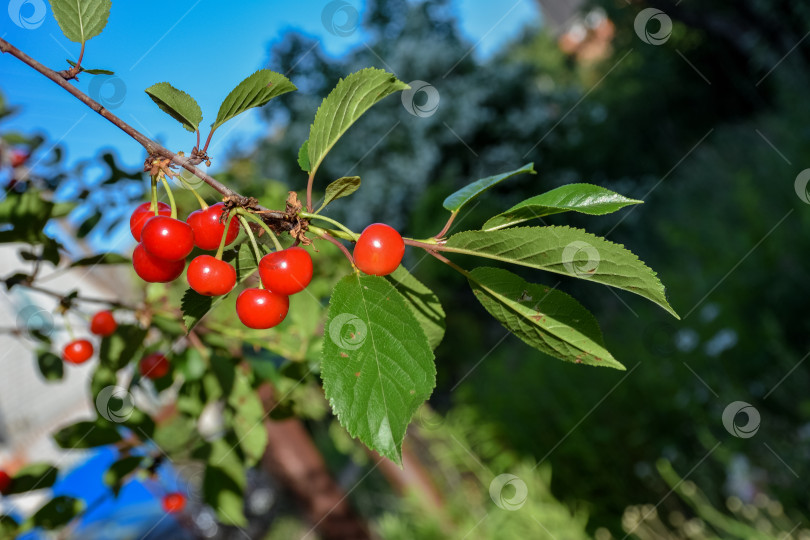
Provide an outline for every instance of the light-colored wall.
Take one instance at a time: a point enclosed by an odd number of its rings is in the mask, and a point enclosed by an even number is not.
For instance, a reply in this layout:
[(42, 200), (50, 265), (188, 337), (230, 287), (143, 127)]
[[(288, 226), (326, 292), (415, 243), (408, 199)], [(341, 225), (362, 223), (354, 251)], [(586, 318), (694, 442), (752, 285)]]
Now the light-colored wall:
[[(95, 359), (83, 365), (64, 365), (65, 376), (61, 381), (47, 382), (40, 373), (36, 360), (36, 350), (43, 345), (25, 332), (28, 325), (41, 321), (53, 342), (52, 352), (60, 356), (63, 345), (70, 339), (61, 316), (55, 313), (58, 302), (55, 298), (18, 286), (8, 291), (0, 284), (0, 328), (20, 330), (19, 335), (0, 332), (0, 467), (12, 474), (25, 464), (46, 461), (64, 469), (84, 457), (83, 451), (66, 451), (55, 445), (49, 435), (57, 429), (80, 419), (92, 419), (97, 415), (89, 394), (89, 384)], [(63, 293), (79, 288), (82, 295), (118, 300), (130, 288), (126, 269), (100, 266), (59, 271), (45, 263), (37, 281), (42, 287)], [(18, 253), (23, 246), (3, 244), (0, 248), (0, 277), (6, 277), (17, 272), (30, 272), (31, 263), (20, 260)], [(76, 337), (87, 337), (96, 347), (100, 340), (90, 334), (87, 319), (76, 313), (71, 313), (70, 322)], [(0, 507), (11, 505), (23, 512), (39, 504), (41, 495), (6, 498), (0, 501)], [(90, 316), (97, 308), (91, 304), (79, 304), (84, 315)]]

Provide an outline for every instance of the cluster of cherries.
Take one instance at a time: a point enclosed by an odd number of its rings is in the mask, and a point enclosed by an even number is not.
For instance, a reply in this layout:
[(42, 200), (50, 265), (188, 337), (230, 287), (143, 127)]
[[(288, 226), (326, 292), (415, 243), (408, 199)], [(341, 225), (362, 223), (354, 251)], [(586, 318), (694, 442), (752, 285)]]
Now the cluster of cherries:
[[(169, 373), (170, 365), (166, 356), (158, 352), (143, 356), (139, 363), (139, 371), (143, 377), (151, 379), (160, 379)], [(62, 358), (65, 362), (73, 364), (81, 364), (89, 360), (94, 352), (94, 347), (88, 339), (76, 339), (68, 343), (63, 349)], [(110, 311), (105, 310), (95, 313), (91, 320), (90, 329), (92, 334), (102, 337), (107, 337), (113, 334), (118, 326), (117, 322)]]
[[(191, 213), (185, 222), (171, 217), (171, 208), (166, 203), (158, 202), (156, 211), (151, 208), (151, 202), (140, 204), (130, 217), (130, 230), (138, 244), (133, 253), (133, 266), (139, 277), (148, 282), (169, 282), (178, 278), (185, 268), (186, 258), (195, 246), (204, 250), (216, 250), (219, 246), (226, 227), (221, 220), (224, 204), (218, 203)], [(228, 264), (209, 255), (203, 255), (194, 259), (189, 267), (188, 276), (202, 289), (210, 295), (229, 293), (236, 279), (235, 271)], [(239, 231), (238, 221), (233, 220), (228, 227), (225, 244), (229, 244), (235, 240)], [(227, 288), (231, 280), (231, 287)]]
[[(238, 237), (239, 226), (235, 219), (223, 224), (224, 203), (218, 203), (191, 213), (185, 222), (171, 217), (171, 208), (164, 203), (158, 203), (156, 211), (149, 203), (143, 203), (135, 209), (130, 220), (130, 227), (133, 237), (139, 242), (133, 253), (133, 265), (137, 275), (147, 282), (169, 282), (179, 278), (185, 267), (185, 260), (195, 246), (204, 250), (213, 250), (231, 243)], [(294, 246), (264, 255), (258, 265), (261, 287), (244, 289), (236, 299), (236, 311), (239, 319), (246, 327), (254, 329), (269, 329), (281, 323), (289, 312), (289, 297), (304, 290), (309, 284), (313, 275), (313, 264), (310, 254), (302, 247)], [(354, 263), (362, 272), (375, 275), (388, 275), (398, 267), (404, 254), (404, 241), (397, 231), (385, 224), (372, 224), (365, 229), (358, 239), (354, 251)], [(186, 275), (189, 286), (200, 295), (219, 296), (229, 293), (236, 285), (237, 275), (233, 266), (221, 259), (221, 251), (215, 256), (199, 255), (189, 263)]]
[[(232, 219), (227, 225), (222, 222), (224, 203), (218, 203), (191, 213), (186, 222), (170, 217), (171, 210), (167, 204), (158, 203), (156, 214), (149, 202), (137, 207), (130, 219), (131, 232), (138, 242), (133, 254), (133, 263), (136, 273), (147, 282), (167, 282), (178, 278), (185, 268), (185, 259), (196, 245), (199, 249), (212, 250), (231, 243), (238, 237), (239, 225)], [(262, 257), (258, 265), (261, 287), (247, 288), (237, 296), (236, 310), (239, 320), (251, 329), (269, 329), (281, 323), (289, 312), (289, 297), (304, 290), (313, 277), (313, 262), (308, 252), (300, 247), (295, 246), (270, 253)], [(404, 255), (405, 245), (401, 235), (389, 225), (377, 223), (368, 226), (358, 238), (353, 253), (354, 264), (365, 274), (383, 276), (392, 273), (399, 265)], [(219, 256), (199, 255), (188, 266), (187, 279), (191, 288), (203, 296), (218, 296), (229, 293), (236, 285), (236, 272), (233, 266), (222, 260)], [(82, 364), (91, 358), (94, 352), (92, 343), (87, 339), (75, 339), (65, 346), (61, 355), (64, 361), (73, 364)], [(139, 368), (144, 378), (159, 379), (169, 372), (169, 362), (161, 353), (153, 353), (142, 358)], [(115, 333), (117, 323), (111, 312), (105, 310), (94, 314), (89, 328), (93, 334), (104, 337)]]

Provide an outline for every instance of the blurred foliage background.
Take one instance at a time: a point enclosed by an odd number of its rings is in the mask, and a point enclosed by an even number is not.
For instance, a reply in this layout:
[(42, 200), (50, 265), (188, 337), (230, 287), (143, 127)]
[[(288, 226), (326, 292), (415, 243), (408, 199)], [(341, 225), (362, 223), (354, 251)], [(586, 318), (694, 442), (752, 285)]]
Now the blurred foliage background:
[[(284, 107), (269, 110), (266, 118), (282, 132), (245, 158), (266, 175), (287, 180), (300, 177), (293, 158), (308, 129), (312, 109), (340, 75), (370, 64), (391, 69), (403, 80), (423, 80), (435, 86), (442, 97), (437, 112), (426, 119), (412, 116), (393, 100), (379, 104), (386, 111), (367, 116), (324, 167), (324, 177), (361, 174), (365, 188), (342, 207), (341, 217), (356, 227), (382, 218), (418, 236), (438, 231), (445, 216), (436, 210), (444, 195), (464, 182), (532, 160), (540, 174), (516, 179), (501, 199), (496, 191), (465, 217), (461, 227), (477, 227), (487, 216), (524, 198), (572, 180), (596, 183), (646, 201), (646, 205), (615, 217), (586, 221), (589, 229), (631, 247), (658, 272), (683, 320), (670, 320), (663, 311), (622, 295), (566, 281), (563, 287), (596, 312), (609, 346), (628, 367), (627, 375), (551, 362), (489, 322), (460, 279), (429, 261), (410, 260), (408, 265), (450, 305), (447, 338), (437, 351), (440, 384), (431, 401), (442, 412), (465, 406), (472, 423), (489, 422), (496, 440), (523, 457), (552, 464), (552, 492), (567, 503), (587, 509), (591, 532), (602, 525), (617, 534), (625, 507), (660, 502), (660, 515), (693, 513), (674, 495), (656, 465), (663, 458), (702, 489), (707, 503), (723, 509), (729, 496), (750, 504), (763, 494), (779, 500), (795, 526), (810, 510), (801, 479), (807, 476), (810, 406), (806, 357), (810, 344), (810, 325), (803, 309), (809, 294), (805, 257), (810, 211), (794, 189), (794, 179), (808, 164), (808, 44), (802, 40), (810, 19), (810, 3), (759, 2), (683, 4), (650, 1), (673, 19), (672, 36), (659, 47), (642, 42), (632, 24), (645, 3), (593, 2), (582, 11), (609, 18), (616, 30), (602, 58), (583, 60), (561, 51), (554, 35), (530, 29), (497, 57), (481, 65), (469, 57), (447, 71), (471, 46), (460, 38), (446, 3), (370, 2), (364, 18), (373, 40), (342, 59), (333, 59), (319, 53), (306, 56), (301, 91), (283, 99)], [(725, 406), (736, 399), (754, 404), (763, 418), (757, 435), (749, 440), (729, 436), (720, 419)], [(316, 42), (295, 32), (271, 48), (270, 64), (284, 71)], [(568, 216), (547, 221), (580, 225), (586, 220)]]
[[(640, 538), (806, 538), (810, 505), (803, 479), (810, 475), (809, 320), (803, 311), (810, 296), (807, 263), (810, 205), (795, 191), (795, 177), (810, 164), (810, 113), (806, 91), (810, 70), (810, 3), (754, 0), (702, 3), (594, 1), (582, 6), (578, 34), (599, 44), (595, 56), (568, 47), (549, 28), (528, 28), (493, 59), (477, 62), (457, 27), (448, 1), (371, 0), (362, 12), (368, 42), (338, 59), (324, 53), (314, 38), (292, 31), (268, 50), (268, 66), (284, 74), (295, 65), (298, 92), (284, 96), (264, 113), (270, 135), (247, 154), (232, 148), (228, 170), (217, 177), (270, 206), (283, 201), (284, 187), (300, 187), (306, 179), (295, 161), (318, 104), (342, 75), (370, 65), (392, 70), (402, 81), (426, 81), (435, 87), (441, 99), (436, 113), (425, 118), (409, 114), (396, 97), (384, 101), (359, 121), (319, 171), (322, 181), (352, 174), (362, 176), (363, 189), (327, 212), (357, 230), (374, 221), (385, 221), (418, 238), (436, 233), (447, 219), (440, 202), (450, 191), (474, 179), (534, 162), (539, 174), (515, 179), (460, 218), (457, 228), (476, 228), (489, 216), (525, 198), (573, 180), (599, 184), (646, 203), (605, 218), (551, 217), (546, 222), (581, 226), (631, 248), (658, 273), (681, 320), (626, 294), (565, 279), (561, 286), (595, 313), (612, 353), (629, 368), (624, 373), (560, 363), (526, 347), (488, 317), (458, 275), (414, 252), (404, 265), (439, 294), (448, 313), (448, 332), (437, 352), (438, 386), (431, 400), (431, 422), (418, 421), (412, 437), (424, 452), (446, 501), (449, 523), (433, 517), (418, 498), (379, 497), (384, 484), (376, 471), (350, 497), (385, 538), (536, 538), (547, 532), (549, 538), (622, 537), (629, 532)], [(345, 439), (321, 405), (298, 407), (332, 471), (370, 470), (368, 458)], [(486, 489), (493, 475), (517, 474), (530, 491), (524, 512), (493, 511)], [(734, 438), (720, 420), (728, 403), (749, 402), (761, 413), (760, 430), (751, 438)], [(633, 29), (638, 13), (649, 6), (662, 10), (672, 21), (671, 36), (661, 45), (646, 44)], [(290, 538), (309, 529), (290, 516), (279, 521), (270, 538)]]

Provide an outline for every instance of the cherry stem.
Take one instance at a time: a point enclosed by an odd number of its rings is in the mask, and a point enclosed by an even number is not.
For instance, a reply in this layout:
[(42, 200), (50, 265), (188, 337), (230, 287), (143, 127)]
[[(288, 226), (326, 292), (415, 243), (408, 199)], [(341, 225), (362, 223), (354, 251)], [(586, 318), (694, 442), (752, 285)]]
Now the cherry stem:
[(83, 58), (83, 57), (85, 50), (86, 42), (87, 41), (83, 42), (80, 49), (80, 53), (75, 66), (72, 68), (76, 70), (76, 74), (82, 70), (81, 65)]
[(424, 241), (416, 240), (409, 238), (402, 238), (405, 244), (424, 249), (427, 251), (449, 251), (443, 243), (439, 243), (434, 239), (430, 239), (433, 241)]
[(199, 128), (195, 130), (196, 136), (196, 147), (199, 151), (200, 141), (200, 133)]
[(431, 255), (460, 273), (465, 277), (469, 277), (469, 272), (448, 259), (442, 255), (434, 251), (427, 250), (427, 253)]
[(270, 237), (277, 251), (282, 251), (284, 248), (280, 243), (276, 235), (268, 226), (262, 219), (249, 212), (248, 212), (241, 208), (237, 208), (237, 213), (241, 216), (249, 218), (260, 225), (263, 229)]
[(217, 251), (214, 258), (221, 261), (224, 250), (226, 244), (226, 240), (231, 222), (236, 214), (233, 209), (229, 214), (225, 224), (225, 228)]
[(308, 212), (300, 212), (299, 216), (306, 219), (319, 219), (325, 221), (334, 225), (349, 235), (349, 240), (356, 241), (359, 235), (355, 233), (338, 221), (328, 217)]
[[(242, 215), (238, 215), (238, 218), (242, 224), (251, 242), (254, 252), (256, 259), (257, 267), (262, 257), (262, 256), (255, 238), (253, 233), (248, 222)], [(264, 289), (263, 285), (260, 279), (259, 284), (259, 289)]]
[(71, 324), (69, 320), (67, 312), (64, 312), (62, 315), (64, 323), (64, 326), (67, 331), (68, 334), (71, 341), (75, 340), (75, 335)]
[(158, 210), (157, 189), (157, 177), (152, 175), (151, 180), (151, 198), (150, 211), (156, 215), (160, 212)]
[(343, 253), (352, 265), (354, 268), (355, 266), (354, 261), (352, 255), (344, 245), (325, 230), (314, 226), (310, 226), (309, 230), (320, 237), (324, 239), (337, 246)]
[(448, 231), (450, 227), (458, 213), (458, 210), (452, 212), (448, 220), (440, 232), (435, 235), (434, 238), (439, 239), (443, 237)]
[(171, 219), (177, 219), (177, 209), (176, 204), (170, 185), (166, 179), (164, 174), (160, 174), (159, 177), (163, 184), (168, 196), (170, 204), (171, 210)]
[(312, 199), (312, 189), (314, 180), (315, 170), (312, 170), (309, 175), (307, 183), (307, 191), (306, 195), (307, 201), (307, 212), (313, 212)]
[[(207, 152), (208, 147), (210, 143), (215, 130), (215, 128), (212, 128), (208, 135), (204, 146), (201, 151), (204, 154), (208, 153)], [(199, 142), (198, 145), (199, 147)]]
[(200, 205), (202, 210), (206, 210), (209, 206), (206, 201), (202, 198), (193, 186), (180, 174), (176, 174), (176, 176), (180, 181), (186, 189), (190, 190), (197, 200)]

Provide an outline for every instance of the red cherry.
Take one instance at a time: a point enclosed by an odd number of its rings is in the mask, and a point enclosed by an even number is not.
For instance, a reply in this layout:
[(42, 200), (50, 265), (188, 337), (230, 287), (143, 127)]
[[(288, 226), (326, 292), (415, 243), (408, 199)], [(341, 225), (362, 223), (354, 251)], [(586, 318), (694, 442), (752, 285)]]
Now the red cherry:
[(141, 243), (134, 248), (132, 260), (135, 271), (140, 278), (147, 282), (154, 283), (163, 283), (172, 281), (181, 275), (185, 267), (185, 260), (172, 261), (168, 261), (155, 256), (146, 251)]
[(187, 279), (191, 288), (200, 294), (207, 296), (218, 296), (226, 294), (232, 290), (236, 283), (236, 272), (233, 266), (210, 255), (200, 255), (192, 260), (187, 271)]
[[(210, 206), (204, 210), (198, 210), (191, 213), (187, 218), (186, 222), (190, 225), (193, 230), (195, 243), (197, 247), (206, 250), (214, 250), (218, 249), (223, 234), (225, 230), (225, 221), (220, 221), (225, 203), (220, 202)], [(232, 243), (238, 235), (239, 231), (239, 221), (235, 218), (231, 220), (226, 239), (226, 245)]]
[(157, 216), (148, 220), (144, 226), (141, 234), (143, 247), (151, 254), (165, 260), (175, 261), (185, 259), (194, 248), (194, 235), (190, 226), (185, 222), (165, 216)]
[(184, 508), (186, 503), (186, 497), (182, 493), (174, 492), (175, 493), (170, 493), (163, 497), (162, 502), (163, 509), (170, 514), (181, 512)]
[(237, 298), (236, 305), (237, 314), (241, 322), (246, 326), (253, 329), (268, 329), (280, 324), (286, 316), (289, 309), (289, 297), (275, 293), (265, 289), (249, 288), (241, 292)]
[(4, 470), (0, 470), (0, 494), (5, 495), (11, 486), (12, 482), (11, 476)]
[[(133, 212), (130, 219), (130, 226), (131, 232), (136, 241), (140, 242), (142, 230), (145, 224), (150, 218), (155, 217), (155, 213), (150, 209), (151, 203), (147, 202), (138, 206)], [(158, 202), (158, 209), (159, 215), (170, 216), (171, 212), (170, 206), (162, 202)]]
[(30, 158), (30, 154), (24, 151), (16, 150), (12, 150), (10, 153), (10, 163), (11, 167), (16, 168), (21, 166)]
[(170, 366), (168, 359), (162, 353), (152, 353), (145, 356), (140, 360), (139, 366), (139, 370), (142, 376), (153, 380), (162, 378), (168, 374)]
[(104, 310), (96, 313), (91, 320), (90, 329), (93, 334), (106, 337), (114, 333), (117, 328), (117, 323), (110, 311)]
[(93, 353), (93, 346), (90, 341), (83, 339), (79, 339), (70, 342), (63, 348), (62, 359), (66, 362), (74, 364), (81, 364), (89, 360)]
[(269, 291), (284, 295), (292, 295), (305, 289), (311, 281), (313, 273), (313, 265), (311, 256), (306, 250), (300, 247), (292, 247), (265, 255), (261, 260), (259, 266), (259, 272), (262, 283)]
[(405, 245), (401, 235), (393, 228), (384, 224), (376, 223), (368, 226), (361, 234), (354, 249), (353, 254), (355, 264), (362, 272), (372, 275), (383, 276), (392, 273), (399, 265), (404, 255)]

